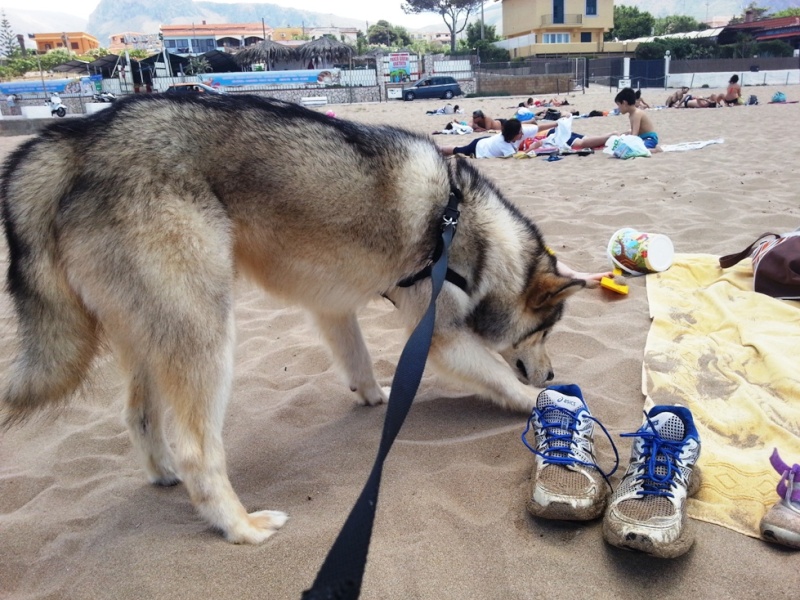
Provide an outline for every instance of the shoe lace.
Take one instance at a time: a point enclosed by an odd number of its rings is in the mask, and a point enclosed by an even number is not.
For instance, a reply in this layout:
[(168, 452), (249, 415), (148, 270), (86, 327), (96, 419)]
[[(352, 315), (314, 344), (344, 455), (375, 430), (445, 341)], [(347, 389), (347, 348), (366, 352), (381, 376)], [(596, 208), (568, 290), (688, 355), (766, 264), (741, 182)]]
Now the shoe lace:
[(667, 440), (660, 435), (651, 419), (645, 414), (651, 431), (639, 431), (632, 433), (622, 433), (620, 437), (634, 437), (641, 438), (643, 442), (642, 457), (646, 465), (646, 469), (640, 470), (635, 479), (641, 483), (642, 488), (636, 493), (640, 496), (652, 495), (671, 498), (675, 496), (671, 491), (674, 485), (674, 476), (681, 472), (676, 465), (680, 462), (680, 456), (683, 446), (683, 441)]
[[(545, 464), (556, 464), (564, 466), (576, 464), (595, 469), (599, 472), (611, 487), (610, 478), (619, 467), (619, 456), (616, 446), (607, 430), (600, 421), (588, 413), (587, 418), (597, 424), (605, 434), (615, 454), (615, 464), (612, 470), (606, 474), (595, 462), (586, 462), (575, 456), (574, 451), (578, 420), (575, 413), (567, 409), (556, 406), (549, 406), (540, 412), (540, 417), (545, 436), (545, 449), (542, 453), (527, 442), (527, 435), (531, 429), (537, 408), (533, 409), (521, 437), (523, 444), (534, 454), (540, 456), (544, 459)], [(566, 433), (556, 433), (555, 429), (568, 432)]]

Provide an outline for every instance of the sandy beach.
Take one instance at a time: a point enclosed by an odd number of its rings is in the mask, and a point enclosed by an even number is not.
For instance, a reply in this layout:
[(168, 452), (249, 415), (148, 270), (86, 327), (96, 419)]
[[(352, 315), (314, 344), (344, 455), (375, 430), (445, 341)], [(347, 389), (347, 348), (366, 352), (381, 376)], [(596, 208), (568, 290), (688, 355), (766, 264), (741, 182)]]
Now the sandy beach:
[[(291, 520), (261, 547), (229, 545), (195, 514), (184, 487), (150, 487), (121, 419), (126, 387), (112, 354), (104, 353), (93, 368), (89, 383), (63, 412), (0, 433), (0, 599), (143, 598), (292, 599), (308, 588), (366, 479), (378, 445), (385, 407), (361, 408), (334, 371), (326, 349), (300, 309), (280, 305), (248, 282), (237, 284), (235, 377), (224, 432), (231, 482), (248, 510), (273, 509), (288, 512)], [(388, 600), (581, 598), (652, 599), (797, 598), (797, 553), (710, 523), (695, 521), (696, 545), (683, 557), (669, 561), (612, 548), (603, 541), (601, 520), (582, 524), (534, 519), (525, 511), (533, 457), (519, 440), (528, 416), (504, 411), (464, 389), (454, 388), (427, 372), (415, 403), (386, 464), (362, 598)], [(649, 112), (663, 144), (724, 138), (724, 144), (624, 161), (601, 154), (564, 157), (561, 161), (488, 159), (474, 162), (538, 227), (563, 261), (580, 270), (606, 270), (608, 237), (622, 226), (670, 236), (677, 252), (721, 255), (740, 251), (764, 231), (787, 232), (800, 226), (800, 165), (796, 148), (800, 104), (766, 105), (776, 90), (799, 101), (800, 88), (746, 87), (743, 95), (757, 94), (761, 105), (719, 109), (664, 109)], [(594, 288), (574, 296), (548, 342), (557, 382), (579, 384), (594, 415), (606, 426), (618, 447), (622, 464), (612, 481), (617, 483), (626, 466), (632, 441), (618, 434), (637, 430), (643, 417), (642, 359), (650, 323), (645, 277), (628, 279), (628, 297)], [(390, 303), (377, 300), (360, 312), (361, 324), (380, 384), (389, 385), (406, 335)], [(371, 124), (392, 124), (430, 135), (452, 117), (424, 113), (444, 104), (443, 100), (328, 106), (337, 116)], [(10, 370), (15, 327), (8, 294), (0, 295), (0, 379)], [(521, 97), (455, 99), (468, 116), (478, 107), (492, 117), (510, 117)], [(571, 109), (611, 111), (615, 92), (595, 87), (568, 97)], [(575, 119), (573, 130), (590, 136), (627, 130), (627, 116)], [(610, 468), (614, 456), (602, 433), (595, 434), (600, 464)], [(27, 137), (0, 137), (2, 159)], [(662, 104), (672, 90), (643, 90), (650, 105)], [(437, 136), (438, 145), (464, 144), (475, 136)], [(9, 249), (0, 242), (0, 269), (5, 275)], [(800, 462), (800, 456), (784, 456), (787, 462)]]

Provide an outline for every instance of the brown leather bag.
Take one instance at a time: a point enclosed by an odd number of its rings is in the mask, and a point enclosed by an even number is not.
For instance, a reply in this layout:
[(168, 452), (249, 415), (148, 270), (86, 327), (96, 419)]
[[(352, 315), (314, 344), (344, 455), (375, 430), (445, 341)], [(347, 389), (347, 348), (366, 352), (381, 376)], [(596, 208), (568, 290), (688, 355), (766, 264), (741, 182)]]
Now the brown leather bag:
[(747, 257), (752, 256), (754, 275), (754, 288), (756, 292), (763, 293), (776, 298), (800, 300), (800, 230), (781, 235), (772, 233), (762, 234), (757, 240), (741, 252), (720, 257), (719, 262), (722, 268), (731, 267)]

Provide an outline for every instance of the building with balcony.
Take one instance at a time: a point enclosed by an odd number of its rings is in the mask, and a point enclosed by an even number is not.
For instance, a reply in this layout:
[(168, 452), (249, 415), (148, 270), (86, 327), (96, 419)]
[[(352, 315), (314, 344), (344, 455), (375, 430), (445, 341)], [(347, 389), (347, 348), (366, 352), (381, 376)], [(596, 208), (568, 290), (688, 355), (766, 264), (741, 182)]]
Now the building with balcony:
[(535, 56), (541, 54), (577, 54), (603, 51), (603, 34), (613, 28), (613, 0), (502, 0), (503, 32), (507, 39), (495, 45), (506, 48), (513, 58), (518, 57)]
[(60, 32), (56, 33), (41, 33), (29, 34), (29, 38), (35, 40), (37, 53), (43, 54), (56, 49), (66, 49), (71, 52), (80, 55), (86, 54), (89, 50), (100, 47), (99, 41), (94, 37), (84, 32)]
[(163, 36), (163, 45), (171, 54), (186, 55), (193, 55), (205, 53), (214, 50), (224, 51), (227, 47), (233, 49), (251, 45), (270, 38), (274, 29), (261, 23), (228, 24), (208, 24), (203, 21), (198, 23), (175, 25), (162, 25), (160, 29)]

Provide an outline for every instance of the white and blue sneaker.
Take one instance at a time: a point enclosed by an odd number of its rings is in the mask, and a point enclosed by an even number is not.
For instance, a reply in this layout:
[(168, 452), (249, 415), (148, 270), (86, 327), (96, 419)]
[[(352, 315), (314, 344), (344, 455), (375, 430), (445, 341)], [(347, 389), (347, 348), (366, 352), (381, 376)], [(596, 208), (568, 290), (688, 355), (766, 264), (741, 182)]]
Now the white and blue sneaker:
[[(522, 436), (522, 442), (535, 454), (535, 462), (531, 477), (532, 482), (531, 493), (526, 504), (528, 511), (534, 516), (551, 519), (586, 521), (599, 517), (603, 512), (610, 493), (609, 474), (604, 474), (596, 463), (593, 444), (593, 431), (595, 422), (608, 434), (606, 430), (591, 414), (577, 385), (561, 385), (548, 387), (540, 393)], [(535, 434), (533, 446), (528, 442), (527, 435), (531, 430)]]
[(620, 484), (611, 497), (603, 523), (604, 538), (609, 543), (620, 548), (641, 551), (657, 557), (672, 558), (684, 554), (692, 545), (694, 538), (686, 511), (687, 497), (698, 491), (700, 478), (696, 466), (701, 447), (700, 441), (690, 410), (677, 406), (655, 406), (645, 416), (644, 423), (637, 432), (621, 435), (635, 438), (629, 466)]

